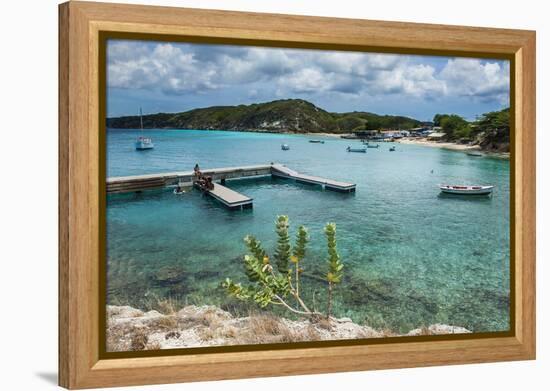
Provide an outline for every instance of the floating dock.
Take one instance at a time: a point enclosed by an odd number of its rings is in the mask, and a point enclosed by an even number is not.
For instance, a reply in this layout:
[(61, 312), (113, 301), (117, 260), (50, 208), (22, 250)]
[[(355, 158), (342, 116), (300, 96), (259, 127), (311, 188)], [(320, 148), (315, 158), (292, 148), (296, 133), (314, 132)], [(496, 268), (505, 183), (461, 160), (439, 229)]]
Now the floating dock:
[(210, 190), (205, 190), (205, 193), (214, 198), (230, 209), (239, 209), (250, 208), (252, 207), (253, 199), (246, 196), (230, 189), (220, 184), (214, 183), (214, 188)]
[(356, 188), (355, 184), (337, 181), (329, 179), (299, 173), (283, 165), (279, 164), (272, 164), (272, 175), (279, 177), (293, 179), (298, 182), (317, 185), (323, 186), (325, 189), (330, 190), (342, 192), (354, 192)]
[[(281, 164), (274, 164), (208, 169), (200, 171), (206, 176), (211, 176), (214, 182), (214, 189), (205, 191), (205, 193), (214, 198), (230, 209), (240, 209), (252, 207), (253, 199), (228, 188), (224, 186), (226, 180), (251, 177), (270, 176), (294, 180), (297, 182), (321, 186), (327, 190), (342, 192), (355, 192), (356, 184), (337, 181), (299, 173)], [(108, 178), (106, 188), (108, 194), (136, 192), (179, 186), (190, 187), (194, 186), (194, 171), (184, 171), (179, 172), (152, 174)]]

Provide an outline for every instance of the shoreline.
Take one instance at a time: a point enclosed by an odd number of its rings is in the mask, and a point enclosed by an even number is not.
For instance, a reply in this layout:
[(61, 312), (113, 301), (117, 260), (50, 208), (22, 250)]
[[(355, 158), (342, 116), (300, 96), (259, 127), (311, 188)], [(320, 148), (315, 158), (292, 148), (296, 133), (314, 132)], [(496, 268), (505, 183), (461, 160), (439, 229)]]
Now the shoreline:
[(430, 141), (424, 138), (420, 139), (403, 138), (394, 142), (402, 144), (412, 145), (416, 145), (435, 148), (439, 148), (454, 151), (462, 152), (466, 153), (471, 152), (479, 152), (483, 156), (504, 159), (510, 159), (510, 152), (502, 152), (486, 151), (482, 149), (477, 145), (459, 144), (450, 142), (446, 142)]
[[(466, 153), (471, 152), (480, 152), (482, 156), (510, 160), (510, 152), (503, 152), (487, 151), (482, 149), (477, 145), (460, 144), (449, 142), (430, 141), (425, 138), (408, 138), (406, 137), (393, 142), (402, 144), (423, 146), (435, 148), (439, 148)], [(349, 133), (306, 132), (283, 131), (260, 129), (187, 129), (165, 128), (157, 129), (144, 129), (144, 131), (167, 130), (178, 130), (203, 131), (207, 132), (211, 131), (232, 132), (258, 133), (261, 134), (274, 134), (311, 137), (323, 137), (337, 139), (342, 139), (342, 136), (353, 135)], [(129, 130), (140, 130), (138, 129), (108, 128), (108, 130), (120, 131)]]
[(366, 325), (360, 325), (347, 318), (322, 318), (315, 320), (306, 319), (292, 320), (266, 312), (251, 313), (243, 317), (236, 317), (218, 307), (205, 305), (201, 306), (190, 305), (178, 310), (170, 308), (164, 314), (154, 310), (146, 312), (129, 306), (119, 306), (107, 305), (107, 350), (112, 352), (124, 351), (156, 350), (195, 347), (222, 346), (341, 340), (431, 335), (468, 334), (473, 333), (466, 328), (438, 323), (418, 328), (403, 334), (399, 334), (386, 330), (377, 330)]
[[(301, 132), (282, 130), (258, 129), (198, 129), (176, 128), (144, 128), (143, 132), (152, 131), (164, 130), (169, 131), (173, 130), (178, 131), (201, 131), (208, 132), (212, 131), (229, 132), (237, 132), (252, 133), (269, 134), (292, 135), (308, 136), (312, 137), (317, 136), (339, 138), (344, 135), (352, 135), (349, 133), (339, 133), (317, 132)], [(140, 129), (134, 128), (107, 128), (108, 131), (141, 131)]]

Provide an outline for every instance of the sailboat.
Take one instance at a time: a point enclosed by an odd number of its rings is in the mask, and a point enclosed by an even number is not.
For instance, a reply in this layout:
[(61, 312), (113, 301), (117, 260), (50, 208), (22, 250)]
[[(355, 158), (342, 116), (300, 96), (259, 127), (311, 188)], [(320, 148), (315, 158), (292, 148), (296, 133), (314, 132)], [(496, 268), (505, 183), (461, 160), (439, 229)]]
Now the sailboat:
[[(153, 149), (154, 145), (151, 138), (148, 137), (144, 137), (140, 135), (137, 139), (135, 143), (135, 146), (136, 150), (146, 150)], [(140, 106), (140, 127), (142, 134), (143, 132), (143, 125), (142, 110)]]

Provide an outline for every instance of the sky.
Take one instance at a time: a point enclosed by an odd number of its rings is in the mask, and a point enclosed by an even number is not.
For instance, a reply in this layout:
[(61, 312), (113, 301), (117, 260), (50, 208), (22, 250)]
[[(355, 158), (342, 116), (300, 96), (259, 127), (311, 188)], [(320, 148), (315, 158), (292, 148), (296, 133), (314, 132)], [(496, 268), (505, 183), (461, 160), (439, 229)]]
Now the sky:
[(141, 106), (144, 114), (163, 112), (181, 112), (196, 108), (223, 105), (247, 104), (294, 98), (305, 99), (330, 112), (368, 111), (380, 114), (405, 115), (421, 120), (431, 120), (436, 113), (456, 113), (470, 120), (483, 113), (501, 109), (509, 105), (509, 62), (502, 60), (319, 50), (200, 44), (123, 40), (109, 40), (107, 44), (107, 117), (137, 115)]

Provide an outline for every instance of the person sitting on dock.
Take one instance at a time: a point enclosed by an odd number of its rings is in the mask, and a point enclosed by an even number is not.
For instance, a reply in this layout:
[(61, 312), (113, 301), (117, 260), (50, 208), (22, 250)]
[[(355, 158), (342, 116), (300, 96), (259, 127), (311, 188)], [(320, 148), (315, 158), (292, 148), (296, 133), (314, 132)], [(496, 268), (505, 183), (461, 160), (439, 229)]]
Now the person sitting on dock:
[(196, 182), (199, 187), (202, 191), (211, 190), (215, 189), (214, 188), (214, 184), (211, 176), (201, 176)]
[(215, 189), (214, 188), (214, 184), (211, 176), (207, 176), (205, 179), (205, 185), (206, 189), (211, 190)]

